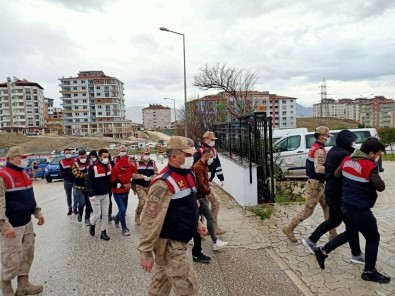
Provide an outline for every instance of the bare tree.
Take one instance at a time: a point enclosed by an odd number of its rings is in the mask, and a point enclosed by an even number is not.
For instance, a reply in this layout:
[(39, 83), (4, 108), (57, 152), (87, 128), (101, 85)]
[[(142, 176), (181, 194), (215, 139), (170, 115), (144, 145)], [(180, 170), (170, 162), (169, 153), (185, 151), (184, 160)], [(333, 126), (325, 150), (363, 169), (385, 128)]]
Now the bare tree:
[(223, 91), (229, 99), (226, 105), (226, 109), (230, 114), (232, 120), (235, 120), (239, 114), (245, 114), (253, 111), (254, 106), (249, 94), (253, 89), (253, 87), (258, 77), (258, 71), (252, 72), (248, 70), (240, 69), (229, 67), (225, 64), (221, 65), (218, 63), (214, 66), (210, 66), (206, 65), (200, 69), (200, 73), (194, 77), (194, 85), (203, 90), (215, 89)]

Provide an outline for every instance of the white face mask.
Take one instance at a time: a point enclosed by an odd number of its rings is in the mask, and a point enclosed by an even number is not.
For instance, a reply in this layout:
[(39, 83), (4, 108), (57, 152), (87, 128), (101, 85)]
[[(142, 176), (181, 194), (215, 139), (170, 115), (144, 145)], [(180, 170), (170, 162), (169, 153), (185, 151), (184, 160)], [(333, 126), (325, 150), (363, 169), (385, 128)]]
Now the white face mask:
[(352, 142), (351, 147), (354, 148), (356, 147), (356, 143), (354, 142)]
[(146, 161), (150, 159), (150, 156), (148, 155), (144, 155), (143, 158), (143, 160), (147, 160)]
[(215, 145), (215, 141), (211, 141), (208, 145), (211, 147), (214, 147)]
[(104, 158), (100, 161), (104, 164), (108, 164), (109, 163), (109, 159), (108, 158)]
[(376, 162), (378, 162), (380, 158), (380, 156), (376, 156), (375, 161)]
[(120, 156), (126, 156), (126, 152), (125, 151), (121, 151), (123, 152), (120, 152)]
[(86, 163), (87, 159), (85, 158), (81, 158), (83, 159), (80, 159), (81, 164), (82, 163)]
[(27, 159), (21, 159), (21, 163), (18, 165), (17, 166), (21, 168), (26, 168), (28, 166), (29, 160)]
[(209, 158), (207, 162), (207, 165), (211, 165), (212, 164), (214, 159), (213, 158)]
[(185, 157), (185, 161), (184, 164), (180, 165), (180, 168), (183, 169), (189, 169), (193, 166), (193, 162), (194, 160), (193, 156), (189, 157)]
[(97, 158), (96, 157), (92, 157), (91, 159), (93, 162), (97, 161)]
[(71, 154), (65, 154), (65, 158), (68, 159), (72, 158), (71, 157)]

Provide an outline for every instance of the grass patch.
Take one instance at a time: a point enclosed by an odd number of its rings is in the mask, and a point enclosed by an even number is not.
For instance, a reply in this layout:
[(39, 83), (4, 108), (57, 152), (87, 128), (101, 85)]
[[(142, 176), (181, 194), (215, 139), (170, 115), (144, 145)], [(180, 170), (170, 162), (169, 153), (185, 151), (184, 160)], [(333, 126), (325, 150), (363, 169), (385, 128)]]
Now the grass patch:
[(261, 218), (262, 220), (270, 218), (273, 212), (273, 206), (267, 205), (256, 205), (258, 206), (254, 206), (246, 207), (247, 210), (253, 213)]
[(301, 202), (305, 202), (305, 199), (301, 196), (303, 195), (286, 195), (276, 194), (275, 197), (275, 202), (279, 204), (287, 204), (296, 202), (300, 203)]
[(384, 155), (383, 153), (383, 160), (386, 161), (395, 161), (395, 154), (388, 154)]

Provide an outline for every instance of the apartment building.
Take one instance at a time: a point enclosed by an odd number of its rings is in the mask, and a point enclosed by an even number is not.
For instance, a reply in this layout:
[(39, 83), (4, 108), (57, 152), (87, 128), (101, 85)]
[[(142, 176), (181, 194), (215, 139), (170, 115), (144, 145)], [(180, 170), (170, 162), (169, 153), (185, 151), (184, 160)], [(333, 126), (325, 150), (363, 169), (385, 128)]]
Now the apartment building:
[(29, 81), (25, 79), (21, 80), (15, 77), (12, 79), (7, 76), (7, 82), (3, 83), (0, 83), (0, 130), (4, 132), (9, 132), (22, 133), (28, 135), (39, 134), (44, 133), (44, 93), (43, 95), (44, 88), (38, 83)]
[(116, 138), (128, 138), (134, 125), (131, 120), (126, 120), (125, 113), (124, 83), (117, 78), (105, 75), (103, 71), (80, 71), (76, 77), (65, 77), (59, 78), (61, 90), (61, 97), (63, 109), (63, 119), (64, 133), (67, 135), (83, 135), (104, 136)]
[(200, 106), (199, 109), (205, 108), (209, 112), (217, 114), (217, 122), (232, 121), (229, 110), (231, 109), (234, 113), (235, 117), (238, 115), (251, 112), (251, 110), (255, 111), (266, 112), (266, 116), (272, 117), (272, 128), (296, 128), (296, 98), (271, 94), (267, 91), (250, 91), (245, 93), (240, 93), (240, 100), (245, 110), (240, 110), (233, 97), (223, 91), (215, 95), (210, 95), (188, 102), (188, 104)]
[(392, 99), (388, 99), (383, 96), (376, 96), (371, 99), (364, 98), (348, 99), (340, 99), (337, 101), (329, 98), (326, 103), (313, 104), (313, 117), (334, 117), (354, 120), (364, 125), (378, 128), (381, 127), (394, 127), (392, 114), (395, 110), (395, 101)]
[(171, 128), (171, 108), (166, 106), (162, 106), (161, 104), (149, 104), (149, 106), (147, 107), (142, 109), (143, 124), (145, 129), (148, 130), (162, 129), (167, 128)]

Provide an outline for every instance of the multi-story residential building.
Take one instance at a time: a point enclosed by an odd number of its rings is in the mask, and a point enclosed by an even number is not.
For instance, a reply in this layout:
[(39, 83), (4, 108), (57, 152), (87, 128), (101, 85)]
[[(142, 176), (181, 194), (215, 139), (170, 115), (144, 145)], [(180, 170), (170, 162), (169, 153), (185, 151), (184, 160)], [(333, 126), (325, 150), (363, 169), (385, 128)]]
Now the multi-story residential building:
[(166, 106), (162, 106), (161, 104), (149, 104), (149, 107), (143, 108), (142, 110), (143, 124), (145, 129), (150, 130), (160, 129), (167, 128), (171, 128), (171, 108)]
[(39, 84), (35, 82), (30, 82), (25, 79), (21, 80), (16, 78), (15, 76), (13, 80), (8, 76), (7, 82), (0, 84), (0, 127), (1, 131), (22, 133), (27, 135), (44, 133), (44, 102), (43, 87)]
[(395, 103), (393, 99), (388, 99), (382, 96), (376, 96), (371, 99), (364, 98), (348, 99), (339, 99), (338, 101), (331, 99), (326, 105), (322, 103), (314, 104), (313, 107), (313, 117), (335, 117), (345, 119), (352, 119), (366, 126), (377, 127), (390, 127), (394, 126), (391, 115), (395, 110)]
[(125, 103), (123, 82), (116, 78), (105, 75), (102, 71), (80, 71), (77, 77), (59, 78), (61, 90), (61, 97), (63, 109), (63, 119), (64, 133), (68, 135), (89, 135), (106, 136), (116, 138), (126, 138), (131, 132), (133, 125), (132, 121), (125, 119)]
[[(245, 110), (250, 110), (266, 112), (266, 115), (272, 117), (272, 128), (296, 128), (296, 98), (271, 94), (267, 91), (262, 92), (256, 91), (250, 91), (245, 94), (245, 98), (242, 98), (243, 102), (246, 106)], [(198, 109), (206, 108), (209, 112), (217, 114), (217, 122), (232, 120), (229, 114), (229, 110), (234, 111), (236, 115), (243, 114), (243, 110), (239, 110), (232, 97), (224, 92), (217, 93), (219, 94), (207, 96), (188, 102), (188, 104), (201, 106)]]

